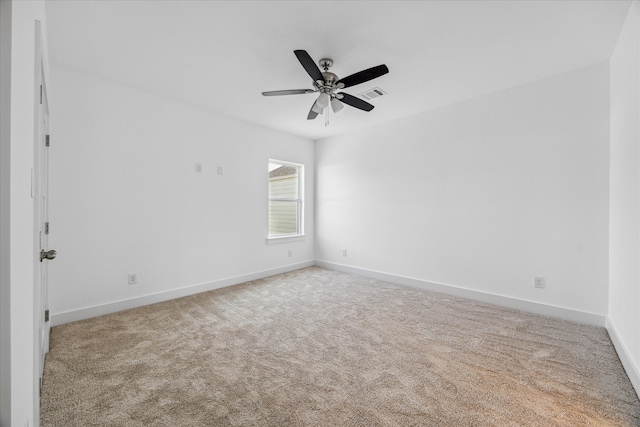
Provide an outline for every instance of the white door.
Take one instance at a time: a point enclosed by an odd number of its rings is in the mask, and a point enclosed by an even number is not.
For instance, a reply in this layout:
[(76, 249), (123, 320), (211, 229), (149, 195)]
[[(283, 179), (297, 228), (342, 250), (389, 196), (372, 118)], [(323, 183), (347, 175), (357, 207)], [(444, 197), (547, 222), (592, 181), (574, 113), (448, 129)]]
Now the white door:
[(36, 344), (36, 353), (40, 382), (43, 376), (45, 356), (49, 349), (49, 336), (50, 326), (48, 300), (48, 264), (57, 254), (49, 248), (49, 235), (50, 231), (48, 201), (49, 184), (48, 180), (49, 170), (49, 113), (47, 95), (47, 88), (43, 70), (42, 59), (39, 54), (40, 66), (36, 76), (36, 91), (38, 99), (36, 101), (36, 130), (34, 152), (33, 194), (34, 200), (34, 225), (38, 241), (36, 246), (38, 250), (35, 261), (36, 267), (35, 271), (34, 296), (35, 326), (37, 335)]
[(43, 99), (41, 127), (43, 131), (40, 146), (40, 211), (40, 227), (42, 239), (41, 255), (40, 294), (40, 318), (41, 316), (40, 327), (41, 359), (40, 365), (42, 370), (44, 366), (44, 357), (49, 349), (49, 337), (50, 325), (48, 301), (48, 260), (55, 258), (55, 251), (49, 250), (49, 236), (50, 228), (49, 221), (48, 196), (49, 184), (48, 180), (49, 158), (49, 144), (48, 111), (46, 101), (46, 91), (43, 80)]

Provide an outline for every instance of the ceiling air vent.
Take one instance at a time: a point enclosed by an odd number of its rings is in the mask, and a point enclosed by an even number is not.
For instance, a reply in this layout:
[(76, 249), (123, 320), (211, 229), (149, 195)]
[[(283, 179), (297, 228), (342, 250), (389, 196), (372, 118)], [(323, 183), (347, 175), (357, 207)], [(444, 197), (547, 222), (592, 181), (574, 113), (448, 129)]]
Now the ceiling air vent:
[(377, 87), (375, 87), (375, 88), (359, 94), (360, 97), (368, 101), (369, 100), (386, 95), (386, 92), (381, 89)]

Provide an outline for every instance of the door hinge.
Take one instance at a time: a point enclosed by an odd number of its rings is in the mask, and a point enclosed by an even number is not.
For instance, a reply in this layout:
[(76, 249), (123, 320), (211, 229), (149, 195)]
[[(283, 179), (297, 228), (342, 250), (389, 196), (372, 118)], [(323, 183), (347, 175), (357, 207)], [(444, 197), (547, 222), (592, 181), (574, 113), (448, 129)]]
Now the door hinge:
[(46, 322), (48, 322), (50, 317), (48, 308), (47, 311), (46, 309), (44, 313), (45, 321)]
[(50, 145), (50, 135), (47, 134), (45, 138), (45, 144), (48, 148)]
[(49, 222), (46, 222), (45, 225), (45, 234), (49, 234), (50, 226), (49, 227)]
[(40, 104), (44, 103), (43, 102), (43, 87), (44, 86), (40, 85)]

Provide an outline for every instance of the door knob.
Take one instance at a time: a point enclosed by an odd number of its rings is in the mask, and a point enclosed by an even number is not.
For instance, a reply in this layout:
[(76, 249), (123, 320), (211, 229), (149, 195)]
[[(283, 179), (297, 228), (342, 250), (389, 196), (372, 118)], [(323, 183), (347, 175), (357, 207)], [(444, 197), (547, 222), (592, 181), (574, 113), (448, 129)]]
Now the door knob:
[(57, 254), (58, 253), (54, 250), (51, 250), (47, 251), (41, 250), (40, 259), (41, 262), (45, 259), (51, 260), (55, 258)]

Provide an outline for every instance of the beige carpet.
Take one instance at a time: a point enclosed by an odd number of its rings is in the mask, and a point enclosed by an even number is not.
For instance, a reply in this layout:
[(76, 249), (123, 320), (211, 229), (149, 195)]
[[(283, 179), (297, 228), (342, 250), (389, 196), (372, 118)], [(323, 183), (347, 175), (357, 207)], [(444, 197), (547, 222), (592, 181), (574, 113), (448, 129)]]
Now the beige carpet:
[(604, 329), (539, 316), (464, 299), (317, 268), (309, 268), (263, 280), (53, 328), (51, 348), (46, 360), (41, 416), (42, 426), (523, 426), (640, 426), (640, 403)]

